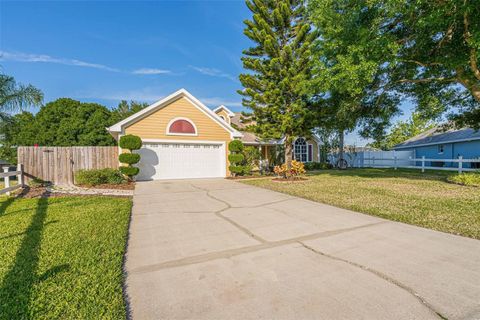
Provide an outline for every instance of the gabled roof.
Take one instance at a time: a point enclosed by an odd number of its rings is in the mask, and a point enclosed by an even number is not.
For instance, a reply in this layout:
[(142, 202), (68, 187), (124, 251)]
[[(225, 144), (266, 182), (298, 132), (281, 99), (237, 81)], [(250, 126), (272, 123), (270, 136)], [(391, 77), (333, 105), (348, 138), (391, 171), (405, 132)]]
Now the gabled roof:
[(223, 109), (230, 117), (232, 117), (236, 114), (234, 113), (225, 106), (223, 105), (221, 105), (219, 106), (212, 111), (215, 113), (217, 113)]
[(236, 130), (227, 123), (223, 121), (210, 109), (202, 103), (192, 95), (186, 90), (182, 88), (170, 95), (158, 101), (136, 113), (125, 119), (107, 128), (108, 131), (114, 133), (123, 133), (124, 128), (144, 118), (162, 108), (170, 104), (170, 103), (183, 97), (190, 101), (197, 108), (230, 133), (232, 137), (242, 137), (242, 134)]
[(407, 148), (434, 145), (450, 143), (459, 142), (463, 142), (476, 140), (480, 140), (480, 130), (476, 130), (469, 128), (465, 128), (458, 130), (452, 130), (444, 131), (439, 127), (435, 127), (407, 140), (404, 142), (393, 147), (393, 149), (402, 149)]

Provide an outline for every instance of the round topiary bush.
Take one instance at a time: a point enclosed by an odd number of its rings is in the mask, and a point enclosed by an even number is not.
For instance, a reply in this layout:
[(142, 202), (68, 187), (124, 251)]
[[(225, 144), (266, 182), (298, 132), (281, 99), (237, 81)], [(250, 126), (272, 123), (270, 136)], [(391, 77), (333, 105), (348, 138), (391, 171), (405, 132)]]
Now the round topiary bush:
[(229, 143), (229, 149), (230, 153), (228, 157), (228, 159), (230, 163), (229, 169), (232, 175), (235, 176), (240, 175), (244, 175), (245, 173), (245, 168), (244, 163), (245, 157), (242, 153), (244, 147), (243, 143), (239, 140), (234, 140)]
[(140, 160), (140, 156), (139, 154), (131, 153), (123, 153), (119, 155), (119, 160), (121, 163), (125, 163), (130, 165), (138, 163)]
[(230, 152), (239, 152), (243, 151), (244, 147), (242, 141), (238, 140), (234, 140), (230, 142), (228, 146)]
[(239, 153), (233, 153), (228, 156), (228, 160), (232, 163), (238, 164), (236, 163), (241, 163), (244, 159), (245, 158), (243, 154)]
[(243, 166), (238, 166), (233, 165), (229, 166), (229, 168), (230, 172), (236, 175), (240, 175), (244, 174), (245, 171)]
[(137, 175), (139, 172), (139, 168), (135, 167), (127, 166), (122, 166), (119, 168), (122, 173), (127, 176), (131, 177)]
[(123, 149), (133, 150), (137, 150), (141, 148), (142, 146), (142, 142), (140, 137), (133, 135), (127, 135), (120, 137), (119, 144), (119, 146)]
[(119, 155), (119, 161), (127, 165), (120, 167), (120, 171), (125, 175), (128, 176), (129, 180), (132, 180), (133, 176), (137, 175), (139, 172), (139, 168), (135, 167), (132, 167), (132, 165), (138, 163), (140, 160), (140, 155), (132, 153), (133, 150), (139, 150), (142, 146), (142, 141), (140, 137), (133, 135), (127, 135), (120, 137), (119, 145), (122, 149), (126, 149), (130, 151), (129, 153), (123, 153)]

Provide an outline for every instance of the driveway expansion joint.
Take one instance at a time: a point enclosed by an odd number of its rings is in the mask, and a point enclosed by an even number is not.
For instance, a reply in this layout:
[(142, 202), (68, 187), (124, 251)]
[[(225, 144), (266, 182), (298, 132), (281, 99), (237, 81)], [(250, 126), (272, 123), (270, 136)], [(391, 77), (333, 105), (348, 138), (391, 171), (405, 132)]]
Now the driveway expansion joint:
[(128, 274), (139, 274), (153, 272), (164, 269), (168, 269), (196, 264), (203, 263), (213, 260), (222, 259), (226, 259), (243, 254), (250, 253), (267, 249), (298, 243), (304, 246), (300, 241), (307, 241), (337, 235), (342, 233), (346, 233), (363, 228), (367, 228), (382, 224), (388, 223), (388, 221), (380, 221), (382, 222), (377, 222), (353, 227), (327, 231), (312, 234), (288, 239), (270, 242), (266, 242), (255, 245), (226, 250), (207, 253), (159, 263), (140, 267), (130, 270)]
[(314, 253), (333, 260), (342, 262), (362, 270), (370, 273), (400, 288), (416, 298), (420, 302), (432, 312), (437, 315), (441, 319), (448, 319), (438, 311), (412, 288), (389, 276), (381, 272), (376, 270), (352, 261), (335, 256), (318, 250), (304, 243), (302, 240), (297, 241), (300, 245), (306, 249), (311, 251)]

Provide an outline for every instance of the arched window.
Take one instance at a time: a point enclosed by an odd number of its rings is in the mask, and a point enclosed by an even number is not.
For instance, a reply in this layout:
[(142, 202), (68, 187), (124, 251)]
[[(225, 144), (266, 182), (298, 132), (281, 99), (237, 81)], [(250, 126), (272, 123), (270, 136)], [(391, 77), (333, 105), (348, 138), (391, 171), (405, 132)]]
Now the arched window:
[(294, 159), (298, 161), (305, 162), (307, 161), (307, 146), (306, 142), (304, 138), (297, 138), (294, 144)]
[(294, 153), (293, 155), (295, 160), (303, 162), (311, 162), (313, 159), (313, 145), (311, 144), (307, 144), (306, 140), (305, 139), (300, 137), (295, 140), (294, 145)]
[(197, 130), (195, 125), (191, 120), (184, 118), (176, 118), (172, 120), (171, 120), (167, 127), (167, 134), (170, 135), (197, 135)]

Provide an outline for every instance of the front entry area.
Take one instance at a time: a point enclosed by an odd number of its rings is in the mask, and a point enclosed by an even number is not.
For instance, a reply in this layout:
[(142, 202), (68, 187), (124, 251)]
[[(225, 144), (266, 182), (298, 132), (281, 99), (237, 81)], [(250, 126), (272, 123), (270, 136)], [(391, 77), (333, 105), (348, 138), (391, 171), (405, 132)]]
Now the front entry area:
[(213, 178), (226, 176), (226, 155), (224, 143), (199, 142), (192, 143), (174, 142), (163, 142), (159, 143), (144, 143), (142, 148), (136, 152), (142, 156), (138, 166), (141, 170), (136, 180), (184, 179), (193, 178)]

